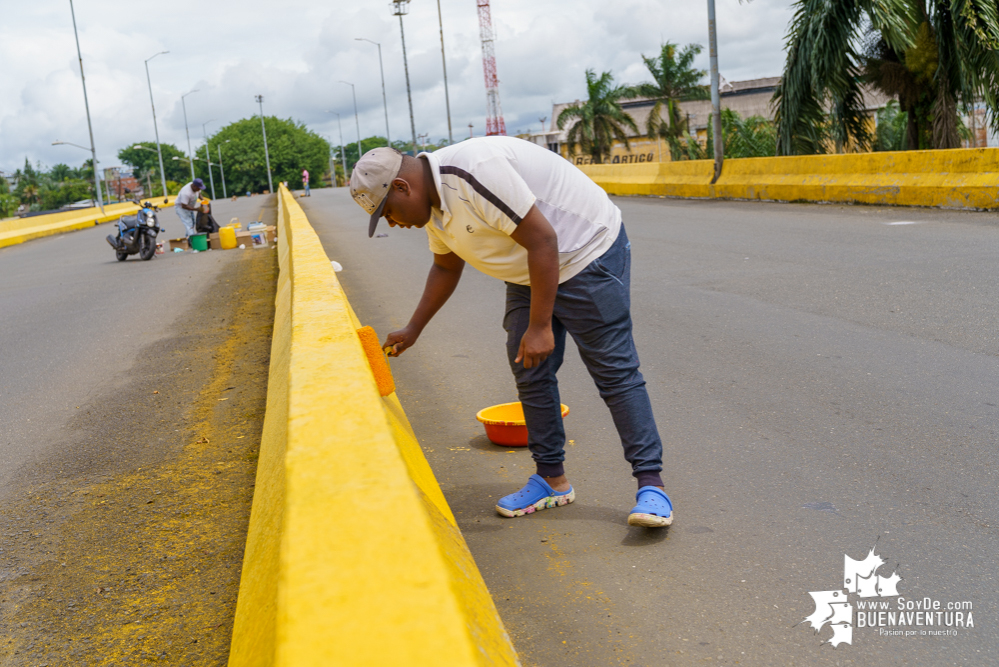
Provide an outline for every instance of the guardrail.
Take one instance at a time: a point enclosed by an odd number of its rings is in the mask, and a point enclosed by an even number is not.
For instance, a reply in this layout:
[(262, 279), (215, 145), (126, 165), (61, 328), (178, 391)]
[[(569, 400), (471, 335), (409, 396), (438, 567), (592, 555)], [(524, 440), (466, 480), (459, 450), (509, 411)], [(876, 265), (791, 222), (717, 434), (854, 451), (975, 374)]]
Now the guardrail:
[[(0, 222), (0, 248), (22, 243), (32, 239), (91, 227), (99, 224), (116, 220), (123, 215), (133, 215), (139, 210), (139, 205), (129, 202), (105, 206), (103, 215), (98, 207), (20, 218), (8, 219)], [(156, 203), (161, 209), (167, 206), (173, 207), (173, 200), (168, 204)]]
[(708, 160), (618, 165), (584, 165), (579, 167), (610, 194), (821, 202), (989, 209), (999, 208), (999, 148), (984, 148), (740, 159), (725, 159), (722, 175), (716, 184), (710, 185), (714, 164)]
[(230, 667), (266, 666), (443, 665), (517, 665), (517, 658), (488, 591), (394, 392), (382, 399), (356, 330), (360, 327), (315, 232), (295, 199), (283, 185), (278, 192), (278, 247), (280, 268), (265, 419), (230, 655)]

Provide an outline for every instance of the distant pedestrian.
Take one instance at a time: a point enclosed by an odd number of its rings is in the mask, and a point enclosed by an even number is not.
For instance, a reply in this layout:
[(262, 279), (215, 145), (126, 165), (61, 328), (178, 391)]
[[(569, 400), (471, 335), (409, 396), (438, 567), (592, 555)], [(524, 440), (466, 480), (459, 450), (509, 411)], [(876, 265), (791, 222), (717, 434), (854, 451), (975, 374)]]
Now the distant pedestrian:
[(388, 335), (384, 345), (394, 357), (413, 345), (429, 321), (454, 292), (466, 263), (506, 283), (505, 327), (508, 357), (524, 411), (530, 448), (537, 471), (520, 491), (499, 499), (496, 509), (502, 516), (515, 517), (572, 503), (576, 495), (564, 472), (565, 439), (556, 374), (562, 364), (567, 334), (572, 335), (583, 361), (611, 413), (627, 459), (638, 484), (637, 503), (628, 516), (628, 524), (653, 528), (671, 524), (674, 508), (661, 482), (662, 447), (633, 338), (630, 310), (630, 245), (619, 210), (605, 192), (570, 162), (530, 142), (508, 137), (487, 137), (467, 140), (414, 158), (387, 147), (368, 151), (357, 164), (349, 182), (353, 199), (369, 213), (369, 237), (383, 215), (390, 226), (425, 228), (434, 259), (421, 300), (407, 326)]
[(183, 187), (175, 199), (175, 210), (185, 227), (185, 236), (189, 237), (196, 234), (197, 213), (201, 210), (197, 204), (199, 198), (199, 194), (204, 188), (204, 184), (201, 178), (195, 178), (194, 180)]
[(311, 196), (309, 181), (309, 172), (305, 169), (303, 169), (302, 176), (303, 185), (304, 185), (305, 196)]

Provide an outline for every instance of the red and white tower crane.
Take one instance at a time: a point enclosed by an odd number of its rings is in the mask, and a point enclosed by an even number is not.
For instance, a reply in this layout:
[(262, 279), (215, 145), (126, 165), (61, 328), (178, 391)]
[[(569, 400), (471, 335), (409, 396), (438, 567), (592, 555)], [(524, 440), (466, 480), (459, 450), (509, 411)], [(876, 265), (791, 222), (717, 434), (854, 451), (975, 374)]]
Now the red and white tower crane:
[(486, 135), (507, 135), (499, 97), (498, 82), (494, 46), (494, 34), (491, 21), (491, 13), (489, 0), (476, 0), (480, 25), (480, 35), (482, 44), (484, 73), (487, 102)]

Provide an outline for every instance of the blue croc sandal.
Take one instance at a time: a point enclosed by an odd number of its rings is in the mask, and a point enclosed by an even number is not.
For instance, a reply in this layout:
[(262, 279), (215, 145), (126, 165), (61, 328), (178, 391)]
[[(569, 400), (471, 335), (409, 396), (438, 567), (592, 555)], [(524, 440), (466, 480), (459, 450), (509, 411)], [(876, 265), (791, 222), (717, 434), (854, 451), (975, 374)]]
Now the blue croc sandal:
[(501, 498), (496, 507), (498, 514), (507, 517), (515, 517), (527, 515), (548, 508), (565, 505), (573, 502), (575, 498), (574, 490), (570, 488), (566, 493), (557, 493), (540, 475), (532, 474), (527, 483), (520, 491)]
[(637, 504), (631, 511), (628, 518), (628, 525), (652, 528), (669, 526), (673, 519), (673, 504), (665, 492), (654, 486), (646, 486), (639, 489), (636, 495)]

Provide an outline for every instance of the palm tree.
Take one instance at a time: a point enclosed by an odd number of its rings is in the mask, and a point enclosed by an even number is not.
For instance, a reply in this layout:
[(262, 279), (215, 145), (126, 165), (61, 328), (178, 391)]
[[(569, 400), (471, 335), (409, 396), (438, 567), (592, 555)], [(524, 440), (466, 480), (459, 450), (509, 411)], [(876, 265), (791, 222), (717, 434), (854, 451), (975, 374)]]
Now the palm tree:
[[(958, 107), (968, 108), (977, 98), (985, 101), (993, 126), (999, 126), (999, 93), (994, 82), (999, 81), (999, 20), (994, 3), (959, 2), (952, 0), (798, 0), (787, 40), (788, 55), (782, 80), (774, 94), (778, 154), (822, 153), (827, 149), (820, 132), (826, 123), (837, 147), (851, 145), (861, 151), (870, 147), (872, 139), (863, 107), (861, 86), (866, 82), (890, 95), (899, 96), (901, 109), (909, 112), (908, 146), (919, 147), (920, 122), (933, 128), (929, 145), (937, 149), (958, 146)], [(857, 46), (865, 24), (873, 30), (864, 53)]]
[(687, 145), (681, 138), (690, 132), (686, 115), (681, 113), (679, 103), (684, 101), (710, 99), (710, 93), (707, 87), (698, 83), (706, 74), (705, 70), (693, 69), (693, 60), (704, 48), (699, 44), (689, 44), (678, 52), (676, 44), (668, 42), (662, 45), (659, 56), (654, 58), (641, 57), (653, 78), (652, 82), (636, 85), (629, 90), (630, 96), (647, 98), (655, 101), (647, 120), (646, 129), (648, 137), (664, 139), (669, 147), (672, 160), (680, 160), (687, 155)]
[(24, 187), (21, 194), (22, 202), (30, 205), (38, 202), (39, 196), (39, 191), (37, 186), (33, 184), (29, 184)]
[(609, 156), (614, 139), (623, 142), (626, 148), (630, 148), (626, 129), (638, 134), (638, 129), (633, 119), (621, 109), (620, 100), (628, 97), (629, 89), (624, 86), (614, 86), (612, 73), (603, 72), (598, 78), (593, 69), (587, 69), (586, 73), (588, 100), (583, 103), (575, 103), (562, 110), (557, 120), (557, 126), (561, 130), (571, 121), (575, 120), (567, 133), (569, 155), (575, 155), (577, 145), (590, 156), (594, 164), (600, 164)]

